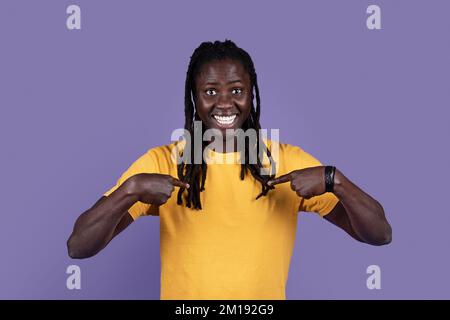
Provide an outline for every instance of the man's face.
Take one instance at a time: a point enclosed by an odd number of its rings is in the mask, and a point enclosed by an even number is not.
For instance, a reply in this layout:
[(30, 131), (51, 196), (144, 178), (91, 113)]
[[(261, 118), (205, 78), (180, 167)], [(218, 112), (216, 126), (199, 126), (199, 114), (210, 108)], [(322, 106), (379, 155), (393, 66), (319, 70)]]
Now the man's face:
[(207, 129), (215, 128), (220, 130), (225, 137), (226, 129), (236, 129), (241, 128), (243, 124), (250, 114), (252, 97), (252, 89), (249, 75), (240, 62), (228, 59), (226, 60), (212, 61), (202, 66), (195, 80), (195, 98), (196, 110), (198, 115)]

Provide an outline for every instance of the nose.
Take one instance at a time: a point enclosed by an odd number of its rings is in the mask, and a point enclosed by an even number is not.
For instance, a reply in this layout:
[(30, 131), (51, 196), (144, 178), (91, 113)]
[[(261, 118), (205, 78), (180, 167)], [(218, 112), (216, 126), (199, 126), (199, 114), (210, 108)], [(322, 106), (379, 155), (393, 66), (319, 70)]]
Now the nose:
[(217, 108), (222, 109), (229, 109), (233, 107), (233, 105), (231, 97), (229, 94), (220, 94), (218, 98), (217, 104)]

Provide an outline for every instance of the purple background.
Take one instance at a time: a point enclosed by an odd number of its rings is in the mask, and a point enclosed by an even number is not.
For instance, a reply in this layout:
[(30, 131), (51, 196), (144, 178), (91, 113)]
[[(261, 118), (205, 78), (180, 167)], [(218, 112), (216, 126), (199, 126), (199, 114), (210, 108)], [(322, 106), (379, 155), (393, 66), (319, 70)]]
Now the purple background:
[[(88, 260), (74, 261), (68, 258), (65, 243), (76, 217), (95, 202), (133, 161), (151, 147), (168, 143), (173, 129), (183, 126), (183, 89), (188, 60), (194, 49), (203, 41), (230, 38), (249, 52), (254, 59), (262, 96), (262, 127), (279, 129), (283, 142), (299, 145), (323, 162), (335, 164), (347, 176), (382, 203), (393, 227), (393, 243), (387, 247), (372, 247), (358, 243), (335, 227), (313, 214), (301, 214), (287, 288), (288, 299), (331, 298), (379, 299), (384, 298), (450, 298), (450, 259), (448, 255), (450, 215), (448, 207), (449, 163), (449, 143), (450, 6), (448, 1), (221, 1), (0, 1), (0, 131), (1, 151), (0, 298), (76, 299), (80, 298), (159, 299), (159, 219), (154, 217), (142, 218), (111, 243), (103, 252)], [(66, 6), (77, 3), (82, 8), (82, 31), (66, 30)], [(369, 4), (379, 4), (382, 11), (382, 30), (371, 31), (366, 28), (366, 9)], [(66, 289), (66, 266), (78, 264), (82, 271), (82, 290)], [(372, 264), (382, 267), (381, 290), (368, 290), (366, 286), (366, 267)]]

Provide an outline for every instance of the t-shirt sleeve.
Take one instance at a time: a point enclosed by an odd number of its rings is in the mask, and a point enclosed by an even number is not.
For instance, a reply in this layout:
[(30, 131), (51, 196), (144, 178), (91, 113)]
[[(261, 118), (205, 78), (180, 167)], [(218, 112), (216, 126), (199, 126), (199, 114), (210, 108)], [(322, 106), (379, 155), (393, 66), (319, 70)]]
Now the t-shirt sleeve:
[[(155, 158), (151, 153), (151, 151), (149, 151), (140, 157), (121, 175), (116, 184), (103, 194), (104, 196), (108, 196), (112, 193), (118, 188), (129, 178), (134, 175), (141, 173), (159, 173), (157, 162)], [(141, 215), (150, 215), (150, 205), (137, 201), (134, 205), (130, 207), (128, 211), (134, 220), (138, 219)]]
[[(322, 217), (330, 213), (335, 206), (339, 201), (339, 200), (333, 193), (328, 192), (324, 193), (324, 194), (307, 199), (299, 197), (299, 211), (319, 213), (318, 214)], [(292, 147), (295, 149), (293, 151), (295, 155), (292, 159), (295, 159), (294, 167), (293, 170), (306, 168), (311, 167), (322, 166), (322, 163), (310, 154), (305, 151), (299, 147)]]

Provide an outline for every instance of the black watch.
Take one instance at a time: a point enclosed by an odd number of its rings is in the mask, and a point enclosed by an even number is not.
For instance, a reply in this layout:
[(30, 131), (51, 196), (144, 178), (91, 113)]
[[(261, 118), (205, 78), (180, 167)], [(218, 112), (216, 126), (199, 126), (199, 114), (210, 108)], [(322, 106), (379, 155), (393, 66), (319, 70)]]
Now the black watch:
[(335, 169), (337, 169), (333, 166), (325, 166), (325, 191), (328, 192), (333, 192), (334, 190), (334, 183)]

